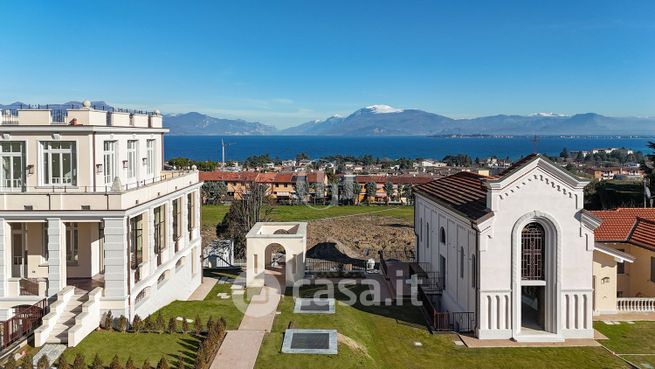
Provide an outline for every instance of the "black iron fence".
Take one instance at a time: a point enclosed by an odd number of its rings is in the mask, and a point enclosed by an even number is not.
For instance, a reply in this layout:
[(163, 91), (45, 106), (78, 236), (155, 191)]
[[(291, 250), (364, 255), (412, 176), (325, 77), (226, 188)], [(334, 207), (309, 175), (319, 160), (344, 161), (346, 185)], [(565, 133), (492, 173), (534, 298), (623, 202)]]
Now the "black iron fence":
[(346, 263), (340, 262), (321, 259), (310, 258), (306, 258), (305, 265), (305, 271), (310, 273), (315, 272), (365, 272), (366, 268), (365, 261), (350, 263)]
[(428, 296), (420, 284), (418, 287), (418, 297), (429, 319), (428, 322), (432, 330), (437, 331), (452, 331), (460, 333), (466, 333), (475, 331), (476, 321), (476, 316), (474, 312), (456, 312), (440, 311), (437, 305)]

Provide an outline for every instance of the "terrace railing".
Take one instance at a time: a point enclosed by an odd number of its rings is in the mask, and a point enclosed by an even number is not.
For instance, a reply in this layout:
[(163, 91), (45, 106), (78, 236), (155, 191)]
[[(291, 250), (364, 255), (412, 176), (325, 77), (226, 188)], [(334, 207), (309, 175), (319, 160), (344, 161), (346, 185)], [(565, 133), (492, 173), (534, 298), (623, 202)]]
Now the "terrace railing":
[(425, 292), (422, 286), (420, 284), (417, 289), (418, 291), (418, 297), (421, 302), (426, 314), (429, 319), (428, 322), (432, 330), (437, 331), (452, 331), (460, 333), (467, 333), (475, 330), (476, 320), (474, 312), (455, 312), (441, 311)]
[(43, 299), (35, 304), (24, 308), (19, 307), (13, 317), (0, 323), (0, 350), (4, 350), (13, 343), (18, 341), (22, 338), (27, 336), (40, 326), (42, 321), (43, 316), (47, 313), (48, 307), (47, 299)]
[(364, 272), (366, 268), (364, 261), (361, 265), (350, 263), (344, 263), (333, 261), (321, 259), (310, 258), (306, 258), (305, 267), (306, 272), (347, 272), (360, 271)]
[(617, 298), (617, 310), (621, 312), (655, 312), (655, 298), (641, 297), (625, 297), (623, 298)]

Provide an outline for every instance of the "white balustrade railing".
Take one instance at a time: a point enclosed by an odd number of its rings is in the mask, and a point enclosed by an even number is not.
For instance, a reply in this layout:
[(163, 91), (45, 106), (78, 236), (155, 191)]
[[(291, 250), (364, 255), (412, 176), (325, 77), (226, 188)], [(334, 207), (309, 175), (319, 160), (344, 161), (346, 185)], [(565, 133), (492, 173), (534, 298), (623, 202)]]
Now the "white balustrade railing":
[(655, 298), (641, 297), (626, 297), (624, 298), (617, 298), (617, 310), (623, 312), (655, 312)]

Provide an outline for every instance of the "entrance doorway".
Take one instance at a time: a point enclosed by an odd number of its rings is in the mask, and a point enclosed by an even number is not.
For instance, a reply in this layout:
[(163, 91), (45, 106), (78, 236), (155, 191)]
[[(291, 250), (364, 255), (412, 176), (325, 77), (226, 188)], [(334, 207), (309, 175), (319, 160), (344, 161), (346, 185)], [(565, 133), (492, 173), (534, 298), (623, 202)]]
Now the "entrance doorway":
[(545, 330), (545, 286), (521, 286), (521, 327), (536, 330)]
[(12, 272), (12, 277), (17, 278), (25, 278), (27, 275), (27, 255), (25, 237), (26, 239), (23, 223), (12, 223), (11, 226)]

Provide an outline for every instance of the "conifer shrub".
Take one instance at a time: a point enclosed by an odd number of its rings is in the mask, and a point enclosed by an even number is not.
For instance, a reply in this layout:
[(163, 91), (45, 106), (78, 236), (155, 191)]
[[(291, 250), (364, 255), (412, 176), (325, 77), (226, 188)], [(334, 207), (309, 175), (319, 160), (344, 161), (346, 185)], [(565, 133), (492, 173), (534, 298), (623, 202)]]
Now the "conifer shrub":
[(155, 321), (155, 330), (160, 333), (164, 332), (165, 330), (166, 325), (165, 324), (164, 319), (161, 313), (159, 313), (156, 318)]
[(57, 367), (59, 369), (69, 369), (70, 365), (66, 356), (67, 355), (61, 355), (58, 360)]
[(142, 369), (152, 369), (152, 367), (149, 360), (147, 359), (145, 359), (143, 364), (141, 368)]
[(106, 330), (113, 330), (113, 317), (111, 311), (109, 311), (105, 314), (104, 321), (104, 326)]
[(37, 369), (48, 369), (50, 368), (50, 364), (48, 359), (46, 355), (42, 355), (37, 362)]
[(26, 353), (22, 358), (20, 362), (20, 363), (21, 368), (27, 368), (32, 369), (33, 367), (33, 355), (29, 353)]
[(183, 316), (182, 327), (182, 332), (185, 333), (189, 332), (190, 330), (190, 328), (188, 320), (184, 317)]
[(132, 322), (132, 329), (135, 333), (139, 333), (143, 330), (144, 322), (137, 313), (134, 318)]
[(129, 356), (127, 362), (126, 360), (125, 369), (137, 369), (131, 356)]
[(73, 369), (87, 369), (86, 362), (84, 357), (81, 353), (77, 353), (73, 363)]
[(177, 331), (177, 323), (175, 318), (174, 317), (170, 317), (168, 322), (167, 329), (167, 333), (176, 333)]
[(102, 360), (99, 355), (100, 354), (96, 353), (93, 360), (91, 365), (91, 369), (104, 369), (104, 366)]
[(199, 314), (197, 314), (194, 321), (194, 331), (196, 335), (199, 335), (202, 331), (203, 326)]
[(117, 355), (115, 355), (112, 360), (110, 364), (109, 369), (123, 369), (123, 367)]
[(128, 319), (123, 315), (122, 314), (118, 320), (118, 330), (123, 333), (127, 331), (128, 325)]
[(17, 369), (17, 363), (13, 354), (11, 355), (10, 355), (6, 363), (5, 364), (5, 369)]
[(169, 366), (165, 358), (163, 356), (158, 363), (156, 369), (169, 369)]

